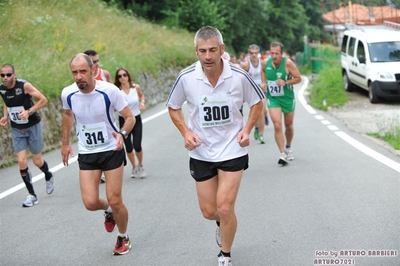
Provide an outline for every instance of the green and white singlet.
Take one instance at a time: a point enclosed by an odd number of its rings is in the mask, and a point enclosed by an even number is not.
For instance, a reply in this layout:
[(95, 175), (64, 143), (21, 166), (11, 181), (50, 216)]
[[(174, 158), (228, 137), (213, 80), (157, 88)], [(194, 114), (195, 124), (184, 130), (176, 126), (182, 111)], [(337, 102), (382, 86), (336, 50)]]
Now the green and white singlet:
[(285, 65), (287, 58), (283, 57), (281, 62), (277, 69), (272, 65), (272, 59), (268, 60), (265, 69), (264, 67), (264, 72), (266, 75), (267, 90), (268, 108), (282, 108), (283, 113), (288, 113), (294, 111), (295, 107), (295, 98), (294, 94), (293, 85), (277, 86), (276, 80), (280, 79), (285, 80), (289, 80), (293, 77), (286, 72)]

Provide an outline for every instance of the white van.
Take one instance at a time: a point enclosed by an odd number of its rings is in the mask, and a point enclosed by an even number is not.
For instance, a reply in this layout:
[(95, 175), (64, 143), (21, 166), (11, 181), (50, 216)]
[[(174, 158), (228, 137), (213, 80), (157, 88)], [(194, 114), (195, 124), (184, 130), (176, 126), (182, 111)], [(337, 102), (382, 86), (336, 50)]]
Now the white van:
[(369, 98), (371, 103), (377, 103), (383, 99), (396, 99), (400, 100), (400, 24), (385, 22), (384, 25), (374, 26), (353, 26), (344, 32), (341, 48), (341, 59), (342, 73), (344, 89), (349, 92), (353, 90), (355, 86), (361, 87), (369, 92)]

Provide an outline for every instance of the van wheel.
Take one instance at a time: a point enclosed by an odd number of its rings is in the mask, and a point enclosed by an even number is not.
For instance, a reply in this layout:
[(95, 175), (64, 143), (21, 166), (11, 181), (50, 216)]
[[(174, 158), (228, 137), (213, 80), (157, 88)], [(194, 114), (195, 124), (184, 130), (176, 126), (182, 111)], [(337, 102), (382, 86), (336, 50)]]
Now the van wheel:
[(343, 72), (343, 83), (344, 89), (348, 92), (353, 92), (354, 90), (355, 85), (350, 81), (347, 75), (347, 72)]
[(379, 102), (379, 98), (376, 94), (375, 89), (376, 91), (376, 86), (373, 85), (373, 82), (370, 82), (368, 85), (368, 91), (369, 99), (371, 103), (377, 103)]

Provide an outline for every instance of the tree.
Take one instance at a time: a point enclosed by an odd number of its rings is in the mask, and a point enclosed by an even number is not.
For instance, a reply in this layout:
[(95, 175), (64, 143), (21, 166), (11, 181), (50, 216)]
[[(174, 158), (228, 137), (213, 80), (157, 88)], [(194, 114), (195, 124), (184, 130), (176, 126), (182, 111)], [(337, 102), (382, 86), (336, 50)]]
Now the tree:
[[(225, 8), (224, 4), (220, 1), (204, 0), (180, 0), (177, 6), (176, 6), (171, 9), (164, 9), (160, 12), (165, 15), (164, 24), (169, 26), (183, 28), (188, 30), (192, 32), (196, 32), (199, 28), (203, 26), (210, 25), (215, 27), (222, 31), (226, 28), (226, 15)], [(197, 12), (193, 12), (194, 9)]]
[(260, 46), (262, 50), (268, 49), (271, 42), (275, 40), (281, 41), (289, 52), (294, 53), (303, 49), (303, 36), (307, 35), (314, 39), (320, 39), (322, 26), (321, 15), (321, 3), (317, 0), (232, 0), (228, 1), (224, 0), (104, 0), (107, 2), (111, 2), (121, 7), (130, 9), (133, 13), (155, 22), (176, 28), (183, 28), (193, 32), (197, 31), (201, 26), (209, 25), (217, 27), (221, 32), (228, 47), (232, 47), (234, 51), (228, 51), (235, 53), (246, 51), (248, 46), (254, 43)]
[(298, 0), (270, 0), (268, 6), (269, 21), (267, 25), (272, 31), (269, 38), (270, 41), (276, 40), (284, 44), (285, 50), (291, 53), (295, 53), (296, 51), (303, 50), (303, 36), (307, 34), (307, 27), (309, 20), (306, 16), (305, 10)]
[(255, 0), (251, 1), (243, 0), (231, 0), (226, 7), (227, 18), (226, 23), (230, 26), (226, 28), (223, 33), (225, 42), (230, 44), (234, 48), (234, 52), (237, 53), (247, 51), (248, 46), (251, 44), (258, 44), (263, 50), (269, 46), (267, 38), (270, 29), (268, 26), (267, 0)]
[(305, 35), (311, 40), (321, 40), (323, 36), (322, 31), (323, 33), (322, 12), (321, 1), (317, 0), (300, 0), (300, 4), (304, 7), (306, 16), (307, 17), (309, 18), (307, 23)]

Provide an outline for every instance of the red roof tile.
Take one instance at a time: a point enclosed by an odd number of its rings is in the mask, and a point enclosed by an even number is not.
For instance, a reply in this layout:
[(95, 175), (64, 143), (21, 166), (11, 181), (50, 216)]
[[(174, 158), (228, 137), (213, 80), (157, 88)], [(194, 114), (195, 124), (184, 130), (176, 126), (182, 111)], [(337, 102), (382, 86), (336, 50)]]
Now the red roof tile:
[(384, 20), (400, 23), (400, 10), (389, 6), (380, 6), (370, 7), (357, 4), (351, 4), (351, 6), (343, 6), (335, 10), (326, 13), (322, 15), (323, 19), (329, 23), (335, 24), (344, 23), (367, 24), (382, 24)]

